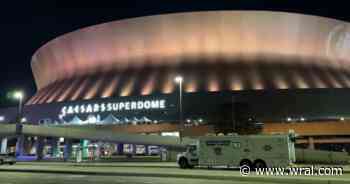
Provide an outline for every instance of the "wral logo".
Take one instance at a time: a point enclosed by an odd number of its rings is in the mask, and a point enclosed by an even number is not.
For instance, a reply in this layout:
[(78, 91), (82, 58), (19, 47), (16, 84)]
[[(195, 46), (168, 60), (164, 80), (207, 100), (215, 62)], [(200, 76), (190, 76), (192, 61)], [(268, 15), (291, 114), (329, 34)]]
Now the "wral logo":
[(67, 115), (79, 114), (90, 113), (111, 112), (131, 111), (136, 110), (142, 110), (161, 109), (165, 109), (166, 107), (166, 101), (163, 99), (159, 100), (151, 100), (135, 101), (113, 102), (103, 103), (85, 104), (81, 104), (65, 106), (62, 107), (59, 116), (60, 120), (61, 119)]

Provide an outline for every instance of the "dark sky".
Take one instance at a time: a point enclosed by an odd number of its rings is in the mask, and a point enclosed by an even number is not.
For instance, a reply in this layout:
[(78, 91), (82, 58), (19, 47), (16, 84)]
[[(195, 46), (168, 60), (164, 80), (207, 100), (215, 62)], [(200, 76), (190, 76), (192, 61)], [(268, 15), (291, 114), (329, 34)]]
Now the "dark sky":
[(48, 41), (65, 33), (73, 31), (80, 28), (101, 23), (125, 18), (148, 15), (177, 12), (208, 10), (269, 10), (295, 12), (325, 16), (350, 21), (350, 6), (345, 3), (347, 1), (327, 1), (326, 3), (321, 1), (300, 1), (294, 0), (288, 1), (284, 0), (266, 1), (261, 0), (251, 1), (230, 0), (194, 1), (187, 0), (169, 1), (165, 0), (161, 1), (151, 1), (145, 0), (133, 1), (129, 0), (124, 2), (120, 0), (108, 1), (97, 1), (93, 2), (72, 0), (68, 2), (50, 0), (46, 1), (24, 1), (12, 0), (11, 3), (2, 2), (0, 8), (0, 32), (1, 42), (0, 47), (1, 51), (0, 94), (0, 106), (5, 106), (14, 105), (16, 102), (7, 99), (7, 93), (15, 89), (23, 89), (26, 93), (28, 97), (32, 96), (36, 90), (30, 67), (30, 60), (33, 52)]

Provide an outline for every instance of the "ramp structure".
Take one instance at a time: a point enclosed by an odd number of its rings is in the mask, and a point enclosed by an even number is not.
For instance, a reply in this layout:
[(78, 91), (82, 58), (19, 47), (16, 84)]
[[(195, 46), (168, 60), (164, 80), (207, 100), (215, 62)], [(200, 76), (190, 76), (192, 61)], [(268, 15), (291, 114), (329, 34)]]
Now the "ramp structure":
[(0, 137), (2, 137), (11, 136), (16, 134), (16, 125), (14, 124), (4, 124), (0, 125)]
[[(183, 148), (187, 144), (193, 143), (193, 139), (185, 138), (181, 141), (178, 137), (167, 136), (153, 135), (146, 135), (123, 133), (118, 133), (108, 130), (100, 130), (93, 128), (66, 127), (39, 126), (37, 125), (22, 125), (21, 130), (17, 130), (17, 134), (19, 132), (24, 135), (46, 137), (63, 137), (69, 139), (85, 139), (98, 141), (119, 142), (127, 143), (132, 144), (155, 145), (171, 147), (178, 148)], [(0, 136), (7, 136), (16, 135), (16, 124), (7, 124), (5, 125), (0, 125)]]

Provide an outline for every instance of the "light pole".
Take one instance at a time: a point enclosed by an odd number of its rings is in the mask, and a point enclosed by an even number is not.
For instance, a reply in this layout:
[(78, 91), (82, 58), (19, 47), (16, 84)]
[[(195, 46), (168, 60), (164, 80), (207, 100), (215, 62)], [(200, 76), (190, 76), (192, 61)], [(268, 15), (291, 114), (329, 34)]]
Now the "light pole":
[(13, 97), (19, 101), (18, 106), (18, 115), (17, 119), (18, 118), (17, 122), (20, 123), (22, 119), (22, 110), (23, 96), (24, 98), (23, 92), (19, 91), (15, 91), (13, 95)]
[(22, 117), (22, 105), (24, 96), (23, 92), (19, 91), (15, 91), (11, 97), (19, 101), (18, 106), (18, 113), (17, 118), (15, 124), (16, 122), (16, 132), (17, 136), (16, 151), (16, 157), (22, 155), (24, 140), (24, 138), (22, 132), (22, 127), (21, 123)]
[(183, 77), (181, 76), (176, 76), (175, 79), (174, 79), (177, 84), (179, 84), (179, 116), (180, 130), (179, 132), (180, 142), (182, 142), (182, 138), (184, 129), (183, 119), (182, 100), (182, 89)]

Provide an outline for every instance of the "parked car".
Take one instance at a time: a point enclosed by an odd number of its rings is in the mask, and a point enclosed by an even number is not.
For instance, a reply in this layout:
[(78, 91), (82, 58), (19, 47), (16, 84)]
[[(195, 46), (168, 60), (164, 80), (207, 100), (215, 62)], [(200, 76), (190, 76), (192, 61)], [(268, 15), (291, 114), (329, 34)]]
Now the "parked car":
[(0, 154), (0, 165), (7, 164), (12, 165), (16, 163), (16, 158), (14, 154), (10, 153), (5, 153), (7, 154)]

